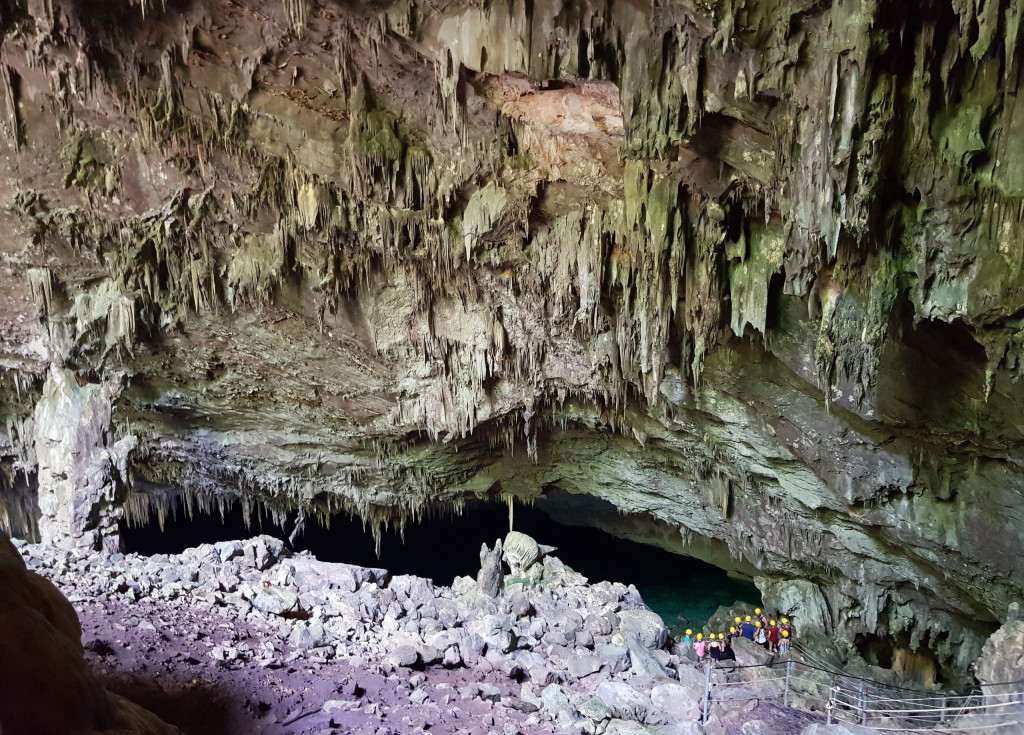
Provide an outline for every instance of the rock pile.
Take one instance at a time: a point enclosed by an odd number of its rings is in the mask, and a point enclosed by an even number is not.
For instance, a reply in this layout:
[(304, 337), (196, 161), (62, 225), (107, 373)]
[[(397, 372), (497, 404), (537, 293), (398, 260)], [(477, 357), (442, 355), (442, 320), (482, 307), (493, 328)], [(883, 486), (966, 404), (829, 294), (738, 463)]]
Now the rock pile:
[[(251, 635), (190, 635), (195, 651), (185, 659), (224, 669), (287, 670), (345, 665), (385, 677), (403, 701), (371, 703), (357, 696), (360, 686), (340, 686), (317, 702), (304, 702), (303, 717), (315, 713), (328, 727), (343, 722), (342, 713), (355, 710), (375, 715), (365, 732), (421, 732), (429, 728), (430, 714), (440, 709), (487, 713), (469, 732), (689, 733), (698, 731), (705, 676), (689, 658), (689, 652), (670, 645), (668, 631), (660, 617), (647, 608), (634, 587), (606, 582), (592, 584), (550, 555), (538, 561), (537, 584), (510, 584), (494, 598), (470, 577), (460, 577), (448, 588), (414, 576), (390, 576), (386, 570), (323, 562), (303, 553), (292, 555), (274, 538), (262, 536), (249, 540), (203, 545), (175, 556), (108, 555), (19, 544), (28, 564), (66, 591), (70, 600), (120, 611), (119, 631), (142, 633), (160, 623), (144, 612), (156, 604), (167, 623), (201, 611), (214, 631), (223, 618), (248, 627)], [(750, 718), (753, 702), (744, 708), (715, 706), (709, 732), (731, 718)], [(398, 729), (378, 729), (395, 721), (388, 713), (408, 713), (410, 705), (428, 714), (424, 717), (404, 716)], [(272, 732), (307, 732), (293, 727)]]

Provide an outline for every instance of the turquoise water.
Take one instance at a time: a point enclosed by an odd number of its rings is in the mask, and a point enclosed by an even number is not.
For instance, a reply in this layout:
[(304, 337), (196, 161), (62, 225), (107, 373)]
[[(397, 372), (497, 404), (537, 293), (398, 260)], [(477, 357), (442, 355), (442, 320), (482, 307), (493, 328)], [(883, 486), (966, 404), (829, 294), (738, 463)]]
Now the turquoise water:
[(680, 635), (688, 628), (695, 630), (702, 628), (721, 606), (731, 607), (737, 602), (752, 606), (760, 605), (760, 593), (753, 583), (728, 577), (725, 573), (712, 567), (709, 571), (695, 571), (687, 583), (670, 585), (658, 584), (637, 585), (638, 589), (649, 607), (659, 614), (670, 628), (674, 636)]

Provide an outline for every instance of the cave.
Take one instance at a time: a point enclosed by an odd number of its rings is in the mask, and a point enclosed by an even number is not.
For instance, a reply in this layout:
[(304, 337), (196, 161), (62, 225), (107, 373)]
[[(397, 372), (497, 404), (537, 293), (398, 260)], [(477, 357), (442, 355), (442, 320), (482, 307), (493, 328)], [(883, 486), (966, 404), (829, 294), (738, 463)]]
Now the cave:
[(900, 675), (904, 683), (923, 688), (932, 688), (946, 681), (962, 678), (962, 674), (945, 667), (929, 648), (937, 642), (925, 640), (914, 649), (905, 635), (880, 634), (859, 634), (854, 641), (856, 648), (867, 662)]
[[(6, 735), (462, 731), (491, 730), (535, 735), (651, 728), (801, 732), (826, 706), (820, 680), (780, 709), (694, 705), (707, 677), (681, 632), (759, 605), (796, 621), (795, 657), (820, 657), (869, 680), (950, 694), (1017, 678), (1024, 642), (1024, 126), (1021, 0), (923, 0), (908, 19), (901, 4), (872, 2), (536, 0), (0, 0), (0, 661), (0, 729)], [(493, 543), (513, 527), (506, 549), (520, 581), (503, 588)], [(738, 641), (737, 653), (764, 674), (780, 660)], [(719, 670), (724, 686), (750, 684), (743, 674)], [(216, 711), (228, 718), (177, 719), (179, 713)]]
[[(751, 608), (760, 605), (760, 593), (752, 582), (706, 562), (632, 540), (619, 538), (596, 527), (563, 522), (573, 517), (594, 518), (596, 508), (607, 511), (607, 505), (590, 498), (554, 493), (554, 499), (543, 499), (532, 505), (518, 504), (514, 509), (514, 528), (556, 548), (554, 556), (593, 582), (608, 581), (635, 585), (647, 604), (662, 616), (674, 634), (681, 636), (686, 628), (701, 629), (721, 606)], [(379, 544), (366, 524), (356, 517), (340, 514), (321, 519), (310, 517), (288, 544), (296, 552), (307, 551), (320, 560), (386, 568), (392, 575), (417, 575), (440, 585), (451, 585), (456, 576), (475, 576), (480, 566), (479, 552), (482, 542), (490, 545), (508, 532), (509, 512), (505, 505), (486, 501), (469, 502), (459, 511), (426, 513), (423, 519), (406, 523), (402, 529), (382, 529)], [(247, 518), (240, 504), (229, 504), (226, 513), (187, 513), (179, 501), (158, 526), (156, 517), (149, 517), (147, 523), (121, 523), (122, 551), (144, 555), (177, 554), (192, 546), (248, 538), (257, 532), (288, 540), (295, 528), (297, 513), (288, 513), (278, 526), (270, 514), (255, 512)]]

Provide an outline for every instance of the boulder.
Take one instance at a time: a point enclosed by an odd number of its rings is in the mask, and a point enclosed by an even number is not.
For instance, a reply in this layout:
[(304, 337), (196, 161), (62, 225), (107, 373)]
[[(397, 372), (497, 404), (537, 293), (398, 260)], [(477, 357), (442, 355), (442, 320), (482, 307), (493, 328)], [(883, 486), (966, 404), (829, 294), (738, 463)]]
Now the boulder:
[(664, 722), (663, 716), (647, 697), (623, 682), (613, 681), (601, 683), (594, 692), (608, 707), (616, 719), (629, 720), (645, 724), (660, 724)]
[(273, 586), (262, 588), (252, 600), (252, 606), (263, 613), (281, 616), (286, 613), (296, 611), (298, 607), (298, 594), (288, 589)]
[(604, 644), (595, 646), (595, 653), (606, 664), (608, 672), (613, 674), (622, 672), (628, 670), (630, 665), (629, 651), (626, 647), (612, 644)]
[(404, 668), (411, 668), (415, 666), (419, 663), (420, 657), (418, 651), (413, 646), (407, 645), (401, 645), (396, 647), (387, 654), (387, 661), (394, 666)]
[(108, 693), (91, 672), (83, 657), (77, 616), (65, 598), (47, 581), (29, 574), (20, 555), (4, 534), (0, 534), (0, 700), (0, 729), (12, 735), (50, 735), (88, 732), (92, 735), (116, 732), (120, 735), (180, 735), (179, 731), (137, 706)]
[(621, 610), (618, 614), (619, 620), (619, 627), (624, 636), (628, 633), (632, 633), (638, 636), (643, 645), (650, 649), (661, 649), (668, 640), (668, 629), (660, 616), (648, 609)]
[(671, 676), (670, 672), (658, 661), (649, 648), (642, 644), (638, 636), (634, 634), (628, 634), (624, 636), (626, 645), (630, 658), (631, 669), (635, 674), (652, 678), (659, 678)]
[(572, 655), (567, 662), (567, 668), (568, 672), (573, 678), (578, 679), (584, 678), (600, 671), (602, 667), (603, 663), (602, 659), (595, 655)]
[(777, 610), (780, 615), (785, 615), (792, 619), (796, 627), (798, 638), (801, 631), (814, 630), (827, 633), (832, 630), (831, 617), (826, 599), (820, 587), (805, 579), (783, 580), (773, 580), (763, 577), (756, 577), (755, 583), (762, 593), (764, 607), (771, 610)]
[(493, 549), (488, 548), (486, 544), (481, 545), (480, 556), (481, 567), (476, 578), (481, 593), (490, 597), (497, 597), (504, 585), (504, 577), (502, 567), (502, 541), (498, 538)]
[(1020, 686), (1014, 687), (998, 686), (1003, 683), (1018, 681), (1024, 678), (1024, 620), (1019, 618), (1020, 609), (1017, 603), (1012, 603), (1007, 622), (996, 631), (984, 644), (981, 655), (974, 664), (975, 675), (986, 694), (998, 695), (1019, 691)]
[(701, 715), (701, 701), (705, 691), (703, 685), (699, 688), (684, 686), (676, 682), (661, 682), (651, 689), (651, 700), (653, 705), (665, 714), (668, 721), (686, 721), (698, 719)]

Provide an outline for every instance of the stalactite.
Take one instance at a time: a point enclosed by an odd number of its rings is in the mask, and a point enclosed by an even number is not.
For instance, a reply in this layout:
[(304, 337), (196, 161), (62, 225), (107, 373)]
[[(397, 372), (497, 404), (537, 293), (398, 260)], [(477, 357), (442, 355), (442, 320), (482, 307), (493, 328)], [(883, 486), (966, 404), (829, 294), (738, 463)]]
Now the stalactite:
[(307, 2), (310, 0), (284, 0), (285, 10), (289, 25), (296, 34), (302, 35), (305, 30), (307, 21)]
[(0, 63), (0, 96), (6, 109), (7, 119), (5, 127), (8, 135), (16, 150), (20, 150), (24, 143), (24, 132), (21, 117), (18, 111), (18, 102), (15, 90), (15, 84), (11, 69), (6, 64)]

